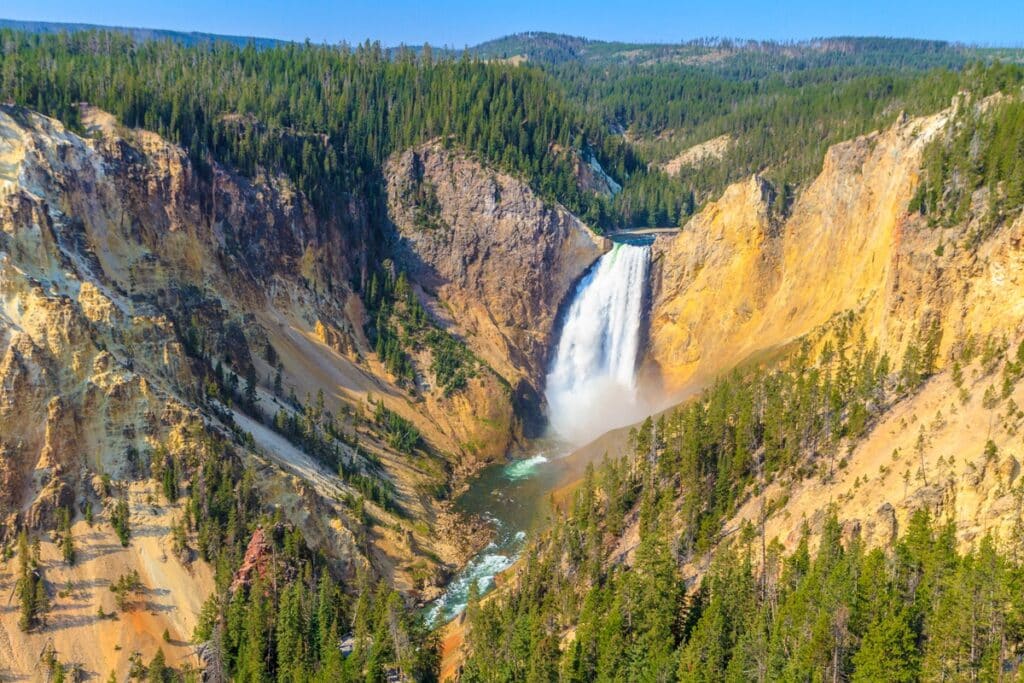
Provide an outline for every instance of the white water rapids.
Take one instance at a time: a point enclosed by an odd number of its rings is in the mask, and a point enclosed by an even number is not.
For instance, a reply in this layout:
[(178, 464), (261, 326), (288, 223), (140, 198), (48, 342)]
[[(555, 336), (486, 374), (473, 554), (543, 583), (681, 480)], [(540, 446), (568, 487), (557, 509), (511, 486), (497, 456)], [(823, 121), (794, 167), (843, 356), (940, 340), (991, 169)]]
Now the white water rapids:
[(641, 321), (650, 257), (650, 247), (616, 244), (578, 284), (564, 320), (561, 334), (546, 384), (546, 395), (551, 429), (560, 436), (575, 443), (583, 443), (609, 430), (630, 424), (645, 415), (645, 407), (637, 404), (636, 366), (641, 338)]

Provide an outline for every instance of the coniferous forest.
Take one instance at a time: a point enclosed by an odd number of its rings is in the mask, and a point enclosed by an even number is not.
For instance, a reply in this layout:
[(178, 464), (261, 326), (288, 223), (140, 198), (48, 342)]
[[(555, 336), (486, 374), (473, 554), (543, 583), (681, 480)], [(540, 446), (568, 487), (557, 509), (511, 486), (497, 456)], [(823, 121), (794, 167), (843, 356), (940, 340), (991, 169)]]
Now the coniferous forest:
[[(827, 146), (892, 122), (898, 113), (919, 114), (941, 109), (964, 86), (980, 97), (1023, 80), (1019, 67), (969, 64), (956, 71), (927, 61), (902, 63), (893, 54), (862, 61), (812, 63), (796, 69), (787, 61), (753, 66), (740, 63), (727, 70), (656, 65), (646, 69), (578, 65), (518, 66), (430, 49), (386, 51), (373, 42), (351, 47), (286, 44), (261, 49), (221, 42), (186, 45), (170, 41), (136, 42), (128, 36), (106, 32), (34, 34), (5, 30), (0, 35), (5, 53), (0, 80), (3, 97), (76, 125), (79, 102), (89, 102), (114, 114), (124, 125), (148, 128), (187, 148), (198, 165), (212, 158), (254, 176), (259, 169), (285, 173), (325, 213), (344, 205), (345, 197), (363, 196), (380, 209), (380, 167), (390, 153), (438, 136), (474, 152), (487, 162), (527, 178), (542, 195), (559, 201), (598, 230), (649, 225), (675, 226), (737, 178), (764, 170), (788, 194), (818, 171)], [(649, 166), (685, 144), (694, 144), (726, 132), (741, 140), (717, 163), (687, 170), (674, 179)], [(581, 190), (574, 176), (575, 154), (594, 159), (625, 188), (614, 199)], [(673, 130), (671, 147), (656, 140), (629, 145), (613, 129), (627, 126), (641, 135)]]

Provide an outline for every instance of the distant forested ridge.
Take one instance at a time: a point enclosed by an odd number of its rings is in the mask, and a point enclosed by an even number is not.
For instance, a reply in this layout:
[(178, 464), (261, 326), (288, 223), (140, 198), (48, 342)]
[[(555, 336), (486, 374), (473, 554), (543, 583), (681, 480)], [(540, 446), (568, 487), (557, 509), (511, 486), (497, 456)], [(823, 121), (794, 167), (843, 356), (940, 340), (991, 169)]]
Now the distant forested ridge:
[(670, 45), (600, 41), (535, 31), (504, 37), (472, 48), (473, 53), (493, 59), (523, 57), (542, 68), (564, 89), (567, 97), (614, 129), (625, 131), (640, 157), (658, 166), (686, 148), (726, 134), (735, 140), (722, 157), (681, 169), (678, 178), (655, 172), (633, 180), (616, 202), (617, 214), (628, 224), (665, 225), (680, 221), (705, 201), (716, 198), (726, 185), (752, 173), (764, 173), (789, 196), (818, 172), (826, 149), (833, 144), (891, 124), (902, 111), (909, 115), (931, 113), (949, 105), (954, 93), (964, 89), (983, 95), (1020, 81), (1024, 50), (976, 47), (947, 42), (911, 39), (839, 37), (796, 42), (702, 39)]
[[(676, 177), (661, 177), (657, 190), (678, 199), (688, 190), (697, 205), (717, 197), (726, 186), (752, 173), (763, 173), (789, 195), (819, 172), (828, 146), (891, 125), (899, 115), (924, 115), (947, 107), (956, 93), (965, 89), (980, 97), (1024, 82), (1024, 69), (1019, 64), (975, 61), (955, 67), (917, 68), (916, 62), (896, 59), (889, 63), (814, 60), (796, 65), (792, 59), (764, 60), (759, 54), (742, 54), (721, 65), (656, 64), (648, 67), (582, 65), (574, 62), (546, 68), (568, 96), (611, 127), (626, 131), (639, 157), (658, 166), (693, 145), (725, 135), (733, 141), (722, 157), (682, 168)], [(619, 211), (635, 223), (649, 218), (630, 211), (634, 204), (642, 209), (659, 204), (651, 201), (651, 178), (637, 179), (618, 200)]]
[(80, 23), (11, 20), (0, 18), (0, 29), (10, 29), (34, 33), (48, 34), (71, 33), (87, 31), (109, 31), (124, 34), (139, 42), (151, 40), (171, 40), (188, 45), (199, 43), (225, 42), (241, 46), (251, 44), (259, 48), (269, 47), (286, 42), (278, 39), (247, 36), (216, 34), (189, 31), (189, 32), (147, 28), (104, 26)]
[(689, 147), (726, 134), (734, 140), (721, 158), (682, 168), (675, 178), (656, 171), (632, 178), (614, 204), (616, 218), (628, 225), (671, 225), (682, 221), (704, 202), (716, 198), (727, 185), (753, 173), (763, 173), (789, 197), (820, 170), (825, 151), (833, 144), (891, 124), (901, 112), (911, 115), (930, 113), (949, 105), (954, 94), (964, 88), (983, 95), (1020, 81), (1024, 50), (975, 47), (942, 41), (886, 38), (836, 37), (797, 42), (703, 39), (673, 44), (630, 43), (594, 40), (535, 31), (503, 37), (471, 48), (472, 53), (491, 59), (524, 58), (549, 74), (569, 98), (614, 130), (624, 131), (642, 160), (658, 166)]
[(982, 59), (990, 55), (1014, 55), (1020, 51), (982, 48), (945, 41), (903, 38), (841, 36), (798, 41), (780, 41), (725, 38), (701, 38), (673, 43), (644, 43), (596, 40), (548, 32), (522, 32), (483, 42), (468, 49), (471, 53), (490, 59), (521, 57), (537, 62), (557, 65), (569, 63), (605, 67), (613, 65), (645, 66), (664, 63), (705, 65), (709, 68), (728, 70), (743, 64), (759, 64), (770, 70), (797, 70), (835, 66), (877, 66), (925, 69), (940, 67), (957, 68), (974, 59)]
[[(187, 148), (200, 169), (212, 159), (254, 176), (260, 169), (287, 174), (321, 212), (331, 212), (355, 195), (366, 198), (375, 217), (382, 212), (380, 170), (389, 154), (436, 137), (478, 154), (484, 162), (524, 178), (545, 197), (557, 200), (597, 229), (678, 224), (730, 183), (752, 172), (763, 172), (790, 194), (816, 173), (827, 145), (890, 123), (900, 112), (923, 113), (941, 109), (961, 87), (989, 89), (991, 67), (964, 66), (988, 53), (943, 43), (873, 39), (840, 39), (797, 45), (703, 41), (679, 46), (640, 46), (654, 56), (647, 62), (561, 58), (548, 51), (557, 49), (611, 55), (622, 45), (532, 33), (528, 45), (543, 51), (537, 60), (517, 67), (494, 56), (514, 49), (521, 38), (458, 53), (427, 47), (388, 50), (369, 42), (357, 47), (209, 39), (88, 30), (69, 32), (0, 30), (0, 96), (77, 125), (78, 102), (87, 101), (113, 113), (123, 124), (148, 128)], [(737, 138), (722, 159), (669, 176), (656, 166), (686, 146), (723, 134)], [(581, 189), (576, 169), (593, 157), (624, 190), (612, 199)]]
[(382, 191), (379, 171), (388, 154), (438, 136), (480, 155), (484, 161), (528, 179), (536, 189), (598, 226), (614, 223), (606, 200), (579, 188), (574, 173), (576, 161), (569, 152), (596, 158), (615, 179), (646, 172), (627, 144), (567, 100), (541, 71), (469, 59), (434, 59), (428, 49), (418, 56), (409, 50), (391, 58), (377, 43), (354, 48), (288, 44), (262, 49), (219, 42), (185, 45), (169, 41), (139, 42), (120, 34), (99, 31), (49, 35), (4, 31), (0, 35), (4, 50), (0, 72), (0, 96), (76, 125), (78, 103), (85, 100), (113, 113), (123, 124), (150, 129), (187, 148), (197, 164), (212, 158), (252, 175), (260, 168), (287, 173), (320, 211), (329, 211), (355, 192), (376, 200)]

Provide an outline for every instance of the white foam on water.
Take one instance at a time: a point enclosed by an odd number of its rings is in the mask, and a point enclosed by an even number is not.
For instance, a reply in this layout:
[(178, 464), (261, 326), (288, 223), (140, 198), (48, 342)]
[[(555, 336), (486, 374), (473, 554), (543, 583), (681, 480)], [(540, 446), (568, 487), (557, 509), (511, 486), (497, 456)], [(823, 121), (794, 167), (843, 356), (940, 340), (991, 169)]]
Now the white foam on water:
[(494, 576), (511, 566), (514, 560), (510, 556), (494, 553), (489, 553), (476, 556), (448, 587), (443, 595), (435, 601), (426, 614), (426, 623), (431, 626), (446, 623), (464, 610), (468, 601), (471, 586), (476, 583), (478, 594), (482, 595), (494, 585)]
[(523, 479), (531, 476), (539, 465), (548, 462), (548, 457), (538, 454), (527, 459), (519, 460), (511, 463), (505, 467), (504, 476), (508, 479), (514, 481)]

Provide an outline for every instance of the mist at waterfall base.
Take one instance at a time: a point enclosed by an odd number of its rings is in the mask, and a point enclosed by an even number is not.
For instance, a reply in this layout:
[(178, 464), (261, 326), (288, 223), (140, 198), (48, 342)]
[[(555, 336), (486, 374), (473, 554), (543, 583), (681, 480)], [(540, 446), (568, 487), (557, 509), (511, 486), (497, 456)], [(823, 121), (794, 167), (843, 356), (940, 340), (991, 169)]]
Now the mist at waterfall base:
[(650, 407), (637, 394), (636, 367), (642, 335), (643, 304), (650, 259), (650, 247), (616, 244), (578, 284), (569, 308), (565, 314), (560, 337), (546, 382), (546, 393), (550, 428), (553, 433), (573, 443), (582, 444), (610, 430), (628, 425), (642, 419), (650, 412)]

